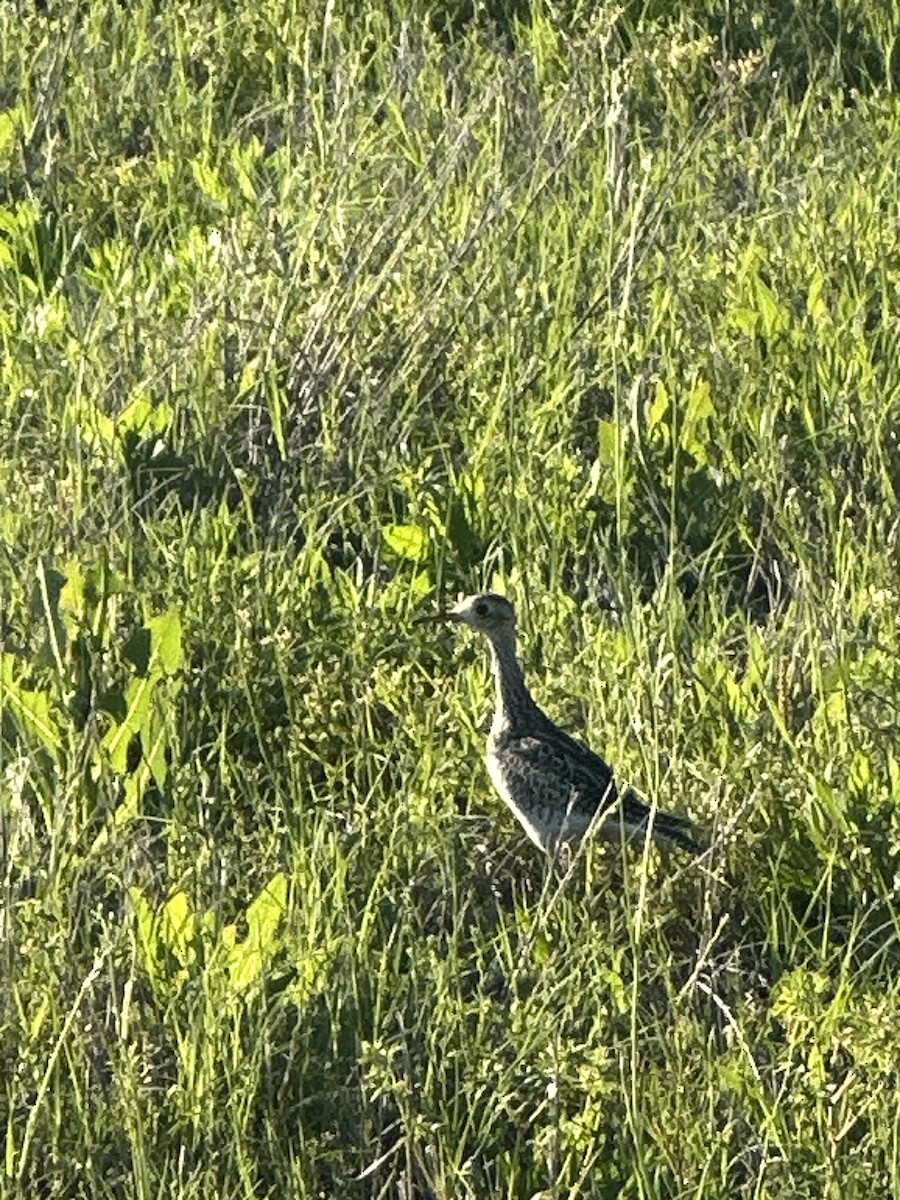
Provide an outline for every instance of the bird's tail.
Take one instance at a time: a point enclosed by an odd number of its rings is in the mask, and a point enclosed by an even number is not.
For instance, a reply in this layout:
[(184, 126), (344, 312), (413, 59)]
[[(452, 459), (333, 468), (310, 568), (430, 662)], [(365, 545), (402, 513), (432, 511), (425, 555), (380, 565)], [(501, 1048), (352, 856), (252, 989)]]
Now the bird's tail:
[(653, 841), (662, 845), (677, 846), (697, 854), (707, 849), (696, 834), (696, 827), (690, 819), (659, 810), (651, 814), (650, 807), (630, 788), (621, 801), (621, 812), (626, 827), (634, 837), (644, 837), (649, 827)]
[(698, 854), (707, 848), (695, 835), (696, 827), (689, 819), (658, 811), (653, 816), (652, 835), (659, 843), (677, 846)]

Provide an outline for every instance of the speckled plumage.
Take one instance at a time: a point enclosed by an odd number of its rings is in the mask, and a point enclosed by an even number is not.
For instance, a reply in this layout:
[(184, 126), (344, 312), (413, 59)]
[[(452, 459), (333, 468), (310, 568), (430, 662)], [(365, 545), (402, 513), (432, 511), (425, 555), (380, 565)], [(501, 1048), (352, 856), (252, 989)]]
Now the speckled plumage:
[(534, 701), (527, 687), (516, 653), (515, 610), (505, 597), (490, 593), (468, 597), (451, 609), (432, 618), (464, 622), (489, 638), (497, 696), (494, 718), (488, 739), (487, 762), (493, 784), (536, 844), (553, 856), (565, 845), (575, 850), (594, 820), (599, 836), (614, 840), (644, 835), (648, 829), (654, 841), (698, 852), (703, 848), (692, 834), (690, 820), (649, 808), (631, 789), (618, 793), (612, 769), (600, 756), (556, 726)]

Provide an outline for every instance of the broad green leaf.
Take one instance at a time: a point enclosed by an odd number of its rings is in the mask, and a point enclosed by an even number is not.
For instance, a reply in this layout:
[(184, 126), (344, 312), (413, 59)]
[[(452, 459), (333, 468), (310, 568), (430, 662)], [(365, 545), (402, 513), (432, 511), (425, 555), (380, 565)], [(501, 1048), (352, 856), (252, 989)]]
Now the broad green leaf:
[(728, 321), (731, 326), (748, 335), (753, 336), (758, 332), (761, 322), (760, 314), (756, 310), (745, 305), (736, 305), (728, 311)]
[(159, 935), (161, 939), (183, 967), (196, 959), (197, 920), (189, 897), (183, 890), (174, 893), (164, 905), (160, 915), (159, 926)]
[(61, 610), (83, 622), (86, 617), (85, 586), (85, 577), (80, 561), (76, 558), (71, 558), (64, 563), (63, 573), (65, 582), (60, 593), (59, 602)]
[(670, 399), (668, 391), (662, 380), (657, 380), (655, 386), (654, 397), (647, 410), (647, 429), (652, 432), (659, 423), (665, 419), (670, 407)]
[(160, 788), (164, 787), (168, 774), (168, 740), (166, 724), (159, 700), (152, 705), (148, 719), (141, 731), (144, 764), (149, 768), (155, 782)]
[(60, 731), (56, 721), (51, 714), (51, 699), (48, 693), (24, 688), (15, 679), (16, 658), (10, 653), (1, 653), (0, 658), (0, 712), (8, 706), (14, 720), (23, 733), (36, 736), (53, 755), (59, 754), (62, 743)]
[(427, 571), (419, 571), (411, 579), (408, 586), (411, 598), (415, 600), (422, 600), (428, 595), (432, 587), (432, 582)]
[(680, 437), (682, 447), (703, 467), (709, 462), (706, 422), (715, 412), (710, 393), (710, 387), (707, 379), (700, 379), (694, 385), (689, 396)]
[(161, 670), (164, 675), (171, 675), (180, 670), (183, 662), (182, 631), (181, 617), (178, 610), (172, 608), (148, 621), (152, 647), (151, 658), (153, 670)]
[(147, 719), (153, 695), (153, 690), (159, 679), (158, 674), (152, 673), (148, 676), (134, 679), (129, 686), (126, 693), (127, 712), (123, 722), (109, 731), (104, 737), (101, 744), (108, 753), (113, 769), (120, 773), (126, 773), (128, 748), (131, 738), (139, 734)]
[(0, 162), (5, 170), (11, 159), (18, 135), (19, 129), (23, 120), (22, 108), (13, 108), (0, 112)]
[(263, 953), (272, 947), (279, 925), (285, 914), (288, 886), (287, 875), (283, 872), (278, 872), (270, 881), (255, 900), (247, 907), (246, 916), (250, 940), (255, 940)]
[(537, 964), (543, 966), (548, 962), (552, 953), (552, 946), (545, 934), (539, 933), (534, 940), (534, 957)]
[(686, 426), (691, 426), (702, 420), (707, 419), (715, 415), (715, 408), (711, 399), (710, 386), (708, 380), (701, 378), (694, 384), (689, 397), (685, 419)]
[(149, 620), (147, 625), (134, 630), (127, 640), (123, 649), (123, 655), (139, 675), (151, 673), (162, 675), (172, 675), (179, 670), (183, 661), (181, 616), (176, 609), (169, 609), (164, 613)]
[(121, 828), (138, 817), (141, 809), (141, 800), (150, 781), (150, 773), (146, 763), (142, 761), (136, 770), (127, 777), (124, 783), (124, 798), (114, 811), (113, 824), (116, 829)]
[(790, 326), (790, 315), (787, 309), (780, 301), (771, 287), (763, 281), (761, 277), (757, 275), (752, 278), (756, 306), (762, 319), (763, 332), (768, 337), (785, 332)]
[(80, 397), (69, 402), (66, 411), (68, 418), (75, 426), (86, 447), (98, 453), (109, 452), (115, 446), (116, 436), (116, 423), (91, 401), (84, 397)]
[(140, 395), (132, 399), (129, 403), (115, 419), (116, 430), (121, 435), (130, 431), (147, 436), (165, 433), (171, 424), (172, 416), (171, 406), (165, 403), (155, 404), (147, 397)]
[(210, 199), (217, 203), (224, 204), (228, 198), (228, 189), (222, 182), (216, 168), (205, 159), (195, 158), (191, 163), (191, 169), (195, 179), (202, 192)]
[(155, 921), (155, 915), (152, 907), (143, 889), (136, 885), (129, 888), (129, 895), (137, 925), (139, 939), (147, 957), (155, 957), (156, 948)]
[(288, 887), (287, 877), (283, 872), (277, 874), (247, 908), (246, 915), (249, 935), (241, 942), (236, 941), (232, 926), (223, 931), (222, 945), (229, 950), (226, 965), (232, 986), (239, 990), (247, 987), (258, 978), (267, 962), (271, 960), (279, 945), (278, 930), (285, 913)]
[(429, 537), (427, 531), (416, 525), (410, 524), (389, 524), (382, 529), (382, 534), (386, 545), (397, 556), (417, 563), (422, 562), (429, 552)]

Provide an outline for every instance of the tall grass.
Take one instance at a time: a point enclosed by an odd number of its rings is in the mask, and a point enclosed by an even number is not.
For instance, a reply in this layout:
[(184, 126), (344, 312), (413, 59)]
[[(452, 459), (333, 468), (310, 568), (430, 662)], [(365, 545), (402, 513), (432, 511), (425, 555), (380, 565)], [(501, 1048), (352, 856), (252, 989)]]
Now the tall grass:
[[(876, 3), (731, 11), (724, 24), (704, 6), (525, 6), (151, 3), (0, 5), (0, 595), (0, 844), (0, 1102), (3, 1196), (812, 1197), (900, 1193), (898, 919), (900, 828), (898, 520), (900, 372), (896, 22)], [(411, 628), (410, 619), (446, 594), (500, 587), (520, 607), (523, 657), (541, 702), (610, 758), (646, 796), (703, 824), (713, 847), (700, 861), (594, 846), (562, 886), (490, 790), (480, 759), (489, 688), (482, 646)]]

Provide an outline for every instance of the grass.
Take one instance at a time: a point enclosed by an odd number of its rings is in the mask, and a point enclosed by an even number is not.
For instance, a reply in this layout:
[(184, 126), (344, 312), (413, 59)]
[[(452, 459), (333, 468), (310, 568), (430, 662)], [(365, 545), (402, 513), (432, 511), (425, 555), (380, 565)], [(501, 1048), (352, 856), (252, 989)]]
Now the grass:
[[(52, 3), (0, 6), (0, 595), (0, 859), (0, 1106), (3, 1197), (785, 1197), (867, 1197), (900, 1193), (898, 911), (900, 832), (898, 513), (900, 415), (897, 32), (880, 4), (739, 9), (723, 25), (705, 5), (613, 7), (293, 4)], [(714, 843), (703, 861), (594, 847), (562, 888), (491, 791), (480, 758), (489, 687), (483, 646), (410, 627), (439, 598), (485, 586), (506, 590), (521, 609), (522, 653), (539, 698), (660, 806), (695, 817)]]

